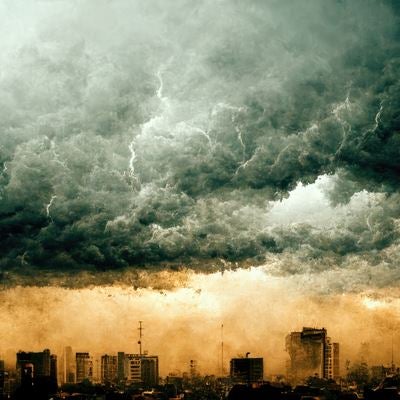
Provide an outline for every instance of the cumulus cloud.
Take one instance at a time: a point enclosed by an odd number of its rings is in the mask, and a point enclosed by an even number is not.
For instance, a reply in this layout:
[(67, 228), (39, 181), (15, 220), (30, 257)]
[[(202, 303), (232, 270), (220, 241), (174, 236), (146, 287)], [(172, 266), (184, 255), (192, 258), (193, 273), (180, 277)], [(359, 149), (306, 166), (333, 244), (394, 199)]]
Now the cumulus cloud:
[[(279, 259), (280, 273), (311, 272), (336, 266), (346, 268), (352, 259), (362, 260), (370, 266), (390, 268), (396, 261), (388, 255), (399, 243), (399, 81), (400, 59), (398, 5), (389, 1), (329, 1), (285, 2), (179, 1), (52, 2), (31, 0), (2, 4), (4, 51), (1, 56), (0, 143), (0, 197), (1, 266), (4, 277), (40, 270), (72, 272), (122, 269), (132, 266), (221, 266), (220, 258), (232, 264), (248, 262), (260, 264)], [(293, 257), (293, 269), (282, 262)]]

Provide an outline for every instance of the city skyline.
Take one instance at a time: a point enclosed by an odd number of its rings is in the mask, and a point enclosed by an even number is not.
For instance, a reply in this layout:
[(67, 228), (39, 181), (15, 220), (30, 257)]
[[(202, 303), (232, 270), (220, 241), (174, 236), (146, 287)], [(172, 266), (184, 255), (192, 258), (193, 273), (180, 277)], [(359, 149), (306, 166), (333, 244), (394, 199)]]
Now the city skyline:
[[(196, 364), (195, 371), (203, 375), (227, 376), (229, 369), (230, 360), (237, 358), (260, 357), (266, 361), (265, 376), (286, 376), (286, 378), (295, 382), (301, 381), (309, 376), (316, 376), (337, 381), (340, 377), (345, 375), (349, 365), (365, 363), (369, 365), (380, 365), (391, 369), (396, 363), (397, 355), (392, 344), (390, 359), (383, 357), (376, 359), (370, 356), (375, 350), (371, 343), (362, 342), (358, 343), (357, 354), (355, 358), (351, 359), (345, 354), (339, 354), (339, 345), (347, 349), (348, 343), (339, 343), (327, 336), (327, 328), (311, 327), (303, 327), (301, 332), (288, 332), (283, 339), (285, 343), (285, 356), (280, 365), (285, 365), (285, 369), (279, 371), (270, 368), (270, 356), (264, 352), (253, 353), (249, 351), (233, 354), (228, 353), (219, 354), (219, 365), (209, 368), (202, 364), (202, 358), (199, 367), (198, 359), (194, 360), (190, 353), (186, 355), (186, 362), (183, 369), (171, 368), (170, 359), (161, 359), (160, 366), (157, 361), (157, 368), (164, 372), (160, 376), (188, 374), (192, 376), (193, 370), (192, 362)], [(61, 382), (68, 382), (68, 370), (77, 368), (78, 356), (89, 361), (90, 380), (99, 381), (102, 374), (103, 357), (112, 357), (119, 358), (120, 354), (139, 359), (140, 357), (149, 358), (153, 357), (152, 353), (144, 349), (142, 355), (137, 351), (106, 350), (93, 352), (90, 347), (84, 348), (78, 344), (77, 349), (65, 345), (61, 352), (51, 351), (55, 354), (56, 364), (58, 361), (58, 376)], [(7, 350), (7, 370), (14, 370), (15, 354), (11, 348)], [(301, 351), (299, 339), (304, 335), (305, 341), (311, 340), (309, 347)], [(297, 378), (293, 368), (304, 369), (304, 373)], [(74, 381), (80, 382), (83, 378), (76, 376), (74, 371)], [(229, 344), (223, 341), (224, 347), (232, 348)], [(67, 351), (70, 355), (71, 361), (67, 361)], [(224, 361), (223, 368), (221, 368), (221, 355)], [(0, 359), (4, 360), (5, 356), (0, 353)], [(290, 359), (292, 367), (287, 367)], [(26, 354), (20, 348), (19, 353)], [(32, 349), (41, 353), (41, 349)], [(325, 332), (323, 336), (320, 337), (320, 332)], [(252, 348), (251, 341), (247, 348)], [(88, 373), (81, 372), (82, 377)], [(341, 362), (334, 361), (335, 357)], [(86, 369), (82, 364), (81, 370)], [(207, 349), (202, 350), (207, 354)], [(50, 358), (50, 350), (46, 350), (49, 354)], [(377, 349), (380, 353), (382, 349)]]

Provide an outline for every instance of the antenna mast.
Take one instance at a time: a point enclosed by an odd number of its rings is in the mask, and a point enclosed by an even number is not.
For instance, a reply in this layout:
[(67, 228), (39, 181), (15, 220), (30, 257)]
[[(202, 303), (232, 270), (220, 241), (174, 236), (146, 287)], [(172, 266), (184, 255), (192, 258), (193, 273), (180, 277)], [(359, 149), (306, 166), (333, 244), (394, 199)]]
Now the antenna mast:
[(139, 338), (138, 342), (139, 346), (139, 352), (141, 358), (142, 356), (142, 332), (144, 328), (142, 326), (142, 322), (144, 321), (139, 321), (139, 328), (138, 326), (139, 334)]

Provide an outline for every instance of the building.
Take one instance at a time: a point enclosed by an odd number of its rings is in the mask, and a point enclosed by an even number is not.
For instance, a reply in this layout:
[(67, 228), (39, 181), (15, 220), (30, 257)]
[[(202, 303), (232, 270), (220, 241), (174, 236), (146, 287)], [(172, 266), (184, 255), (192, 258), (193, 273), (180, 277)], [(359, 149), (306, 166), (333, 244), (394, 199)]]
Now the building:
[(336, 381), (337, 382), (339, 382), (340, 378), (340, 351), (339, 342), (338, 344), (337, 342), (332, 344), (332, 349), (333, 355), (332, 353), (333, 361), (333, 374), (332, 379)]
[(142, 382), (141, 371), (141, 359), (140, 355), (136, 354), (125, 354), (124, 364), (125, 374), (125, 380), (127, 384), (141, 383)]
[(142, 381), (144, 386), (149, 388), (154, 387), (158, 385), (159, 379), (159, 369), (158, 356), (151, 356), (145, 355), (147, 356), (142, 356), (141, 361), (141, 367)]
[(73, 353), (71, 346), (66, 346), (64, 350), (63, 359), (63, 382), (66, 383), (71, 383), (69, 384), (75, 383), (75, 361)]
[(118, 358), (117, 356), (109, 355), (105, 355), (101, 356), (101, 383), (113, 383), (117, 382), (118, 376)]
[(84, 352), (77, 352), (76, 355), (76, 383), (79, 383), (85, 380), (92, 381), (93, 379), (93, 363), (92, 359), (89, 354), (90, 353)]
[(286, 351), (289, 353), (290, 359), (288, 363), (288, 369), (287, 373), (289, 382), (296, 384), (302, 382), (309, 377), (317, 377), (327, 379), (339, 379), (339, 344), (331, 342), (331, 339), (327, 336), (327, 332), (325, 328), (320, 329), (304, 327), (301, 332), (292, 332), (286, 338)]
[(57, 357), (51, 354), (49, 349), (46, 349), (41, 352), (29, 352), (19, 351), (16, 356), (17, 360), (16, 364), (17, 370), (17, 383), (21, 388), (26, 398), (36, 398), (35, 396), (39, 393), (45, 393), (49, 394), (57, 392)]
[(46, 349), (41, 352), (27, 352), (19, 351), (17, 354), (17, 364), (16, 362), (17, 371), (20, 371), (20, 376), (25, 375), (24, 370), (26, 370), (25, 372), (32, 376), (32, 379), (45, 378), (52, 379), (53, 383), (57, 384), (57, 356), (50, 353), (50, 349)]
[(264, 381), (263, 380), (264, 371), (263, 364), (263, 358), (253, 358), (247, 357), (245, 358), (235, 358), (231, 359), (230, 364), (230, 375), (233, 382), (238, 383), (245, 383), (250, 384)]
[(119, 384), (121, 384), (125, 383), (125, 353), (123, 352), (118, 352), (117, 359), (117, 379)]
[(130, 354), (119, 352), (117, 358), (117, 379), (119, 383), (123, 382), (129, 385), (134, 384), (139, 384), (145, 387), (152, 387), (158, 384), (159, 378), (159, 367), (158, 356), (154, 356), (135, 354)]

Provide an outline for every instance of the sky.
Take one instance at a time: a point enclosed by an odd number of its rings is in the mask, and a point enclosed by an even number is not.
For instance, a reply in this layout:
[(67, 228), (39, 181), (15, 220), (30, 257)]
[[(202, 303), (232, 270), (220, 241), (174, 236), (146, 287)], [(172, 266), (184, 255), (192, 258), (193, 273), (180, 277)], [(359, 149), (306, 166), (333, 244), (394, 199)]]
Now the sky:
[(230, 358), (247, 352), (264, 358), (268, 375), (285, 371), (284, 338), (288, 332), (307, 326), (326, 327), (331, 338), (342, 343), (342, 361), (358, 362), (361, 343), (369, 343), (371, 363), (390, 363), (392, 340), (400, 364), (400, 340), (395, 334), (399, 322), (400, 198), (399, 189), (400, 155), (400, 6), (392, 0), (199, 0), (133, 0), (4, 0), (0, 4), (0, 234), (1, 326), (0, 354), (9, 359), (13, 349), (36, 350), (48, 347), (57, 352), (68, 344), (78, 351), (137, 351), (137, 322), (142, 319), (145, 328), (143, 340), (149, 351), (160, 355), (161, 373), (188, 369), (189, 359), (197, 359), (200, 371), (217, 373), (221, 370), (220, 327), (224, 323), (225, 369)]

